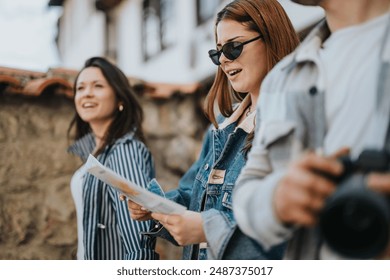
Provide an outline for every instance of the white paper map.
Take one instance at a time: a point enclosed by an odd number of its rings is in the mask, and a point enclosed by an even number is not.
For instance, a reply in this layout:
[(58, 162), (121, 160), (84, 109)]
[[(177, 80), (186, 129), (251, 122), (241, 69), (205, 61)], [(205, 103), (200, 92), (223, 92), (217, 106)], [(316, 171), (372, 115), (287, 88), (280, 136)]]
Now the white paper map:
[(131, 200), (144, 207), (152, 212), (167, 214), (183, 214), (186, 209), (184, 206), (149, 191), (147, 189), (143, 188), (124, 178), (120, 175), (116, 173), (112, 170), (104, 166), (93, 156), (89, 155), (86, 165), (87, 171), (128, 197)]

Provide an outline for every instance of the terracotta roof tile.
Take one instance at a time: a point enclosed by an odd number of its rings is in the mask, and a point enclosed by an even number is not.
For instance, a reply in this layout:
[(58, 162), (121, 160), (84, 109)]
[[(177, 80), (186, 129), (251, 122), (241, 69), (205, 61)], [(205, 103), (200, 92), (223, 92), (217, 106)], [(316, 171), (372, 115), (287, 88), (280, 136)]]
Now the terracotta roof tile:
[(4, 67), (0, 67), (0, 89), (2, 93), (11, 94), (19, 94), (29, 96), (40, 96), (44, 91), (48, 90), (55, 94), (65, 95), (71, 99), (73, 95), (72, 90), (72, 78), (70, 75), (66, 75), (67, 79), (62, 75), (55, 76), (56, 74), (32, 71), (21, 69), (17, 69)]
[[(9, 94), (19, 94), (29, 96), (39, 96), (46, 92), (50, 92), (51, 94), (64, 95), (69, 98), (73, 98), (73, 90), (72, 92), (73, 82), (78, 72), (79, 71), (73, 69), (59, 68), (53, 68), (48, 70), (48, 72), (38, 72), (20, 69), (9, 68), (5, 67), (0, 67), (0, 94), (4, 93)], [(136, 90), (138, 94), (141, 94), (152, 98), (161, 99), (168, 99), (177, 94), (195, 94), (201, 86), (201, 83), (181, 84), (157, 83), (149, 82), (133, 77), (128, 77), (131, 84)]]
[(0, 74), (13, 76), (16, 77), (22, 77), (37, 78), (46, 76), (46, 73), (44, 72), (33, 71), (21, 69), (5, 67), (1, 67), (0, 65)]
[(21, 85), (20, 80), (12, 76), (8, 75), (0, 74), (0, 83), (3, 84), (8, 84), (9, 86), (16, 87), (20, 87)]
[(55, 93), (58, 94), (63, 94), (68, 97), (71, 98), (73, 97), (72, 85), (66, 80), (62, 78), (59, 78), (54, 77), (50, 78), (43, 78), (31, 80), (26, 83), (23, 89), (23, 93), (27, 95), (40, 96), (47, 88), (56, 86)]
[(156, 83), (146, 82), (144, 86), (145, 86), (144, 93), (147, 96), (160, 99), (167, 99), (178, 93), (183, 94), (192, 94), (196, 92), (200, 87), (200, 83), (184, 84), (178, 84), (160, 83)]

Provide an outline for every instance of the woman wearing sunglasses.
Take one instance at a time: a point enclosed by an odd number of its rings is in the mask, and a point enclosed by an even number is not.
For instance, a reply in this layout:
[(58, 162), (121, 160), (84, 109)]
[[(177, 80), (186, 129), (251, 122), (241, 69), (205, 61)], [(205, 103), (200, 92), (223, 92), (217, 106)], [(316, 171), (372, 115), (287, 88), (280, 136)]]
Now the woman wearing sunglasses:
[[(290, 21), (280, 4), (275, 0), (236, 0), (224, 7), (217, 15), (215, 27), (216, 49), (208, 51), (212, 62), (218, 66), (217, 72), (206, 102), (205, 111), (212, 124), (205, 137), (202, 150), (199, 158), (181, 180), (178, 189), (168, 192), (165, 196), (189, 208), (183, 215), (166, 215), (159, 213), (149, 213), (133, 202), (128, 202), (132, 218), (140, 220), (154, 219), (164, 226), (156, 235), (162, 236), (168, 232), (180, 246), (184, 246), (183, 259), (216, 259), (231, 258), (236, 259), (265, 258), (276, 259), (282, 257), (283, 248), (274, 248), (267, 252), (239, 231), (232, 210), (231, 194), (238, 176), (246, 161), (246, 156), (251, 147), (253, 136), (255, 113), (255, 107), (262, 81), (271, 68), (282, 58), (294, 50), (298, 43), (298, 39)], [(153, 180), (149, 189), (158, 189), (157, 182)], [(220, 116), (216, 117), (215, 104), (219, 107)]]

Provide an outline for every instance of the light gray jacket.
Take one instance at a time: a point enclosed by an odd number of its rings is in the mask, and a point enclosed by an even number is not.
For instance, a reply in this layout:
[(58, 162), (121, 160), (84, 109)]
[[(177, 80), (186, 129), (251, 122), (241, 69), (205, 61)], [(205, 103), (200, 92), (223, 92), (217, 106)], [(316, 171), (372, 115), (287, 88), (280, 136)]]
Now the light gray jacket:
[[(243, 232), (256, 240), (266, 249), (289, 239), (289, 243), (285, 258), (290, 259), (319, 259), (319, 249), (320, 244), (316, 228), (311, 229), (291, 227), (287, 227), (278, 220), (273, 209), (273, 193), (280, 179), (284, 175), (287, 168), (287, 164), (305, 149), (315, 149), (322, 146), (326, 130), (326, 123), (324, 103), (324, 95), (320, 67), (315, 58), (317, 50), (330, 33), (325, 20), (316, 27), (293, 53), (277, 64), (264, 81), (261, 90), (261, 103), (257, 110), (257, 126), (252, 149), (249, 154), (247, 163), (241, 173), (233, 193), (233, 208), (237, 223)], [(378, 111), (385, 118), (384, 122), (388, 124), (390, 100), (390, 16), (387, 28), (381, 47), (381, 67), (377, 92), (379, 106)], [(270, 93), (286, 92), (273, 99)]]

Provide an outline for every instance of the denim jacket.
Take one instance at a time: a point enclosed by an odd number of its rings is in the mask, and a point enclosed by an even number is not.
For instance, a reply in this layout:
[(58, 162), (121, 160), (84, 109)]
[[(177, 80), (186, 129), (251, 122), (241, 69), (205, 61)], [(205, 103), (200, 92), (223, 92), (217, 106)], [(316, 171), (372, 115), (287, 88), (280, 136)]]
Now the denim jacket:
[[(207, 244), (197, 244), (184, 247), (183, 259), (220, 259), (224, 258), (235, 259), (242, 259), (255, 258), (262, 259), (282, 257), (282, 250), (265, 253), (262, 248), (239, 231), (232, 210), (232, 192), (237, 178), (246, 161), (246, 154), (243, 150), (248, 135), (254, 128), (254, 114), (250, 115), (237, 127), (238, 120), (249, 103), (249, 98), (245, 98), (229, 119), (218, 118), (218, 122), (223, 120), (218, 129), (210, 127), (206, 134), (199, 159), (193, 165), (180, 181), (178, 189), (166, 193), (166, 197), (186, 206), (191, 211), (201, 212)], [(158, 192), (159, 187), (155, 180), (150, 183), (150, 190)], [(234, 239), (242, 240), (239, 245)], [(160, 236), (164, 235), (161, 231)]]

